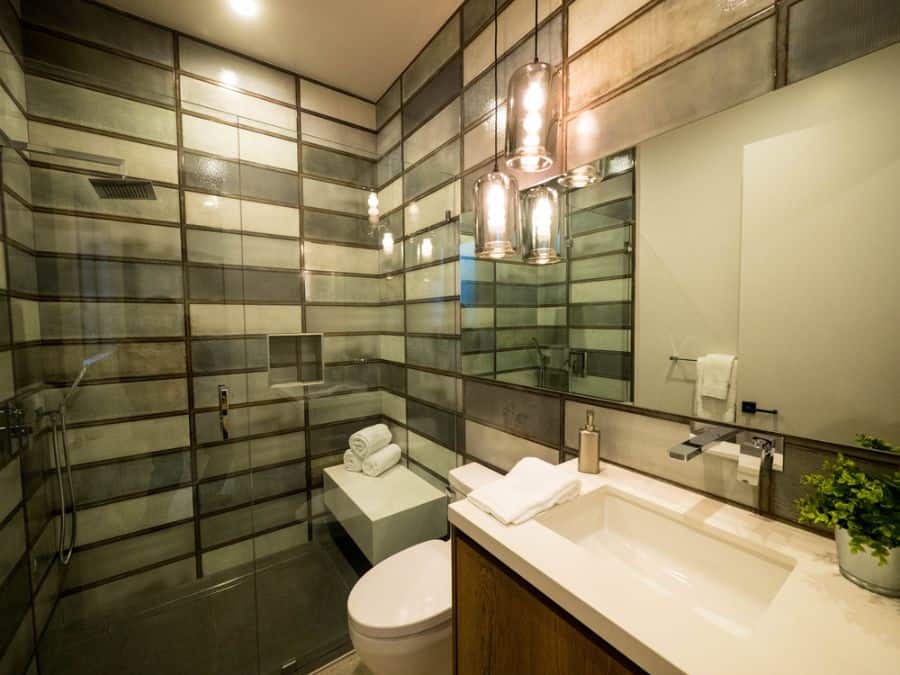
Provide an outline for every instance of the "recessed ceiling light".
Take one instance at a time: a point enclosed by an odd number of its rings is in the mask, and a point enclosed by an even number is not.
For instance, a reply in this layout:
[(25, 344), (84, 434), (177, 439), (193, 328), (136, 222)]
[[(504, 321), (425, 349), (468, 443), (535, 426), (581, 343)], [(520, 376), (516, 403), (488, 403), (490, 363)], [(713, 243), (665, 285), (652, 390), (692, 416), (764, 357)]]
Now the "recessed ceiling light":
[(244, 17), (253, 17), (257, 15), (259, 11), (259, 6), (257, 0), (229, 0), (233, 11)]

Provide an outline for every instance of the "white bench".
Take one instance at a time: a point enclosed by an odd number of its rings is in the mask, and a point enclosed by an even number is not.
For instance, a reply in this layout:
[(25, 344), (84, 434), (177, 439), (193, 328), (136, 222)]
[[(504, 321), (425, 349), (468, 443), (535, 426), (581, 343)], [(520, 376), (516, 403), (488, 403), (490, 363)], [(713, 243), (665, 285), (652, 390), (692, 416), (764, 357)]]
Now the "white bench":
[(396, 465), (380, 476), (373, 478), (358, 472), (351, 472), (340, 465), (324, 469), (324, 503), (353, 539), (373, 565), (393, 554), (420, 542), (445, 536), (447, 532), (447, 495), (405, 467)]

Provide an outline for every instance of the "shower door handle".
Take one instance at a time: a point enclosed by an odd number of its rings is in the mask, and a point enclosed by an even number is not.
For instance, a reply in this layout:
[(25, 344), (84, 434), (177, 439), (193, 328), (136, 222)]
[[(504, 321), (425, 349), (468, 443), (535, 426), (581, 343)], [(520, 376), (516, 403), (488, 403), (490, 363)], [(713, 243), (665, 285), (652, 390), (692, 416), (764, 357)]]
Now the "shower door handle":
[(224, 385), (218, 385), (218, 405), (219, 423), (224, 441), (229, 439), (229, 426), (228, 422), (229, 406), (229, 389)]

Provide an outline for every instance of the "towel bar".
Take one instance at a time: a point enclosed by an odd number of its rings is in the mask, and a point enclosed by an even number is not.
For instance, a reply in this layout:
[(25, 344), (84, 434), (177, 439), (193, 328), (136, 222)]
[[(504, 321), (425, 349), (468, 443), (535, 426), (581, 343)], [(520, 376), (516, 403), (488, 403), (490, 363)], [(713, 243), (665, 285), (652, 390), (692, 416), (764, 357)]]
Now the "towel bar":
[(695, 358), (680, 357), (675, 355), (670, 355), (668, 360), (675, 362), (683, 361), (690, 362), (696, 362), (699, 360)]

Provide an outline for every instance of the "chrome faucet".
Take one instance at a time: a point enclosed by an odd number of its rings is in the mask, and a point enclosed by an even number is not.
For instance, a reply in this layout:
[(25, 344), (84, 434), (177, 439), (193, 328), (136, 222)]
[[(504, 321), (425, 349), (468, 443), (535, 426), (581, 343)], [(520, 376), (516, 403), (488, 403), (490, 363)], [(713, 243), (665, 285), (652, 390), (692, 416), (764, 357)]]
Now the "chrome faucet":
[(730, 427), (714, 426), (710, 426), (702, 429), (691, 438), (678, 445), (673, 447), (668, 450), (669, 457), (675, 459), (686, 462), (700, 455), (704, 447), (712, 443), (727, 441), (733, 441), (737, 438), (738, 430)]

